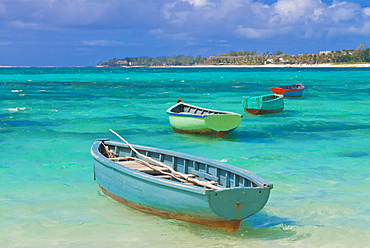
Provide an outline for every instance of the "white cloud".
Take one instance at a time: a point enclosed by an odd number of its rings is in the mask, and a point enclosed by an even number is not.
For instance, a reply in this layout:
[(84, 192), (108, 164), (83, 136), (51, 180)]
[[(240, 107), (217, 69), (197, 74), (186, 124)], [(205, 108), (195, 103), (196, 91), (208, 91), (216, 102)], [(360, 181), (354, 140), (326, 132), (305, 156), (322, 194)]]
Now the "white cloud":
[(344, 27), (333, 27), (329, 28), (328, 33), (328, 37), (334, 38), (338, 37), (347, 36), (349, 35), (355, 37), (353, 36), (360, 35), (369, 37), (370, 31), (370, 22), (368, 22), (359, 27), (352, 26)]
[(273, 30), (269, 29), (258, 29), (246, 27), (239, 26), (237, 32), (238, 33), (242, 36), (249, 38), (255, 39), (264, 38), (268, 36), (270, 36), (270, 34), (274, 32)]
[[(335, 1), (330, 5), (325, 4), (320, 0), (278, 0), (274, 3), (270, 5), (250, 0), (205, 0), (201, 1), (191, 0), (176, 0), (167, 4), (165, 9), (164, 16), (170, 25), (175, 25), (180, 29), (185, 29), (189, 31), (193, 27), (193, 35), (204, 35), (211, 34), (213, 30), (217, 30), (221, 33), (232, 35), (242, 36), (251, 39), (260, 39), (268, 37), (280, 36), (288, 34), (292, 36), (304, 38), (314, 38), (327, 36), (332, 34), (332, 30), (340, 27), (344, 30), (358, 31), (360, 35), (370, 36), (362, 31), (369, 21), (370, 8), (366, 8), (362, 9), (360, 5), (349, 1), (343, 2)], [(204, 32), (195, 33), (200, 27)]]
[(364, 8), (364, 10), (363, 10), (365, 15), (370, 16), (370, 7), (368, 8)]
[[(8, 0), (0, 2), (0, 19), (4, 23), (20, 29), (53, 30), (58, 29), (95, 30), (134, 30), (158, 37), (164, 37), (174, 39), (195, 39), (199, 38), (218, 39), (243, 37), (249, 39), (271, 38), (286, 35), (309, 38), (329, 36), (341, 29), (344, 35), (349, 32), (353, 33), (357, 30), (360, 35), (370, 36), (363, 31), (370, 21), (370, 8), (363, 8), (358, 4), (349, 1), (340, 1), (334, 0), (330, 6), (319, 0), (278, 0), (272, 4), (266, 4), (261, 0), (163, 0), (159, 1), (127, 0), (112, 0), (108, 1), (86, 0)], [(118, 43), (111, 43), (106, 40), (85, 41), (85, 45), (110, 46), (123, 45)]]
[(273, 15), (278, 15), (283, 23), (303, 22), (301, 20), (314, 19), (318, 19), (317, 16), (320, 13), (322, 13), (323, 3), (319, 0), (280, 0), (271, 6), (272, 11)]
[(333, 0), (331, 7), (330, 5), (329, 8), (333, 8), (346, 5), (348, 3), (345, 1), (341, 2), (337, 0)]
[(197, 7), (205, 6), (209, 1), (207, 0), (183, 0), (181, 1), (188, 2), (193, 5)]
[[(103, 1), (95, 0), (5, 0), (4, 3), (0, 3), (0, 21), (8, 23), (10, 22), (29, 23), (36, 23), (41, 27), (48, 29), (53, 26), (56, 28), (103, 28), (111, 28), (147, 25), (154, 25), (153, 18), (160, 22), (158, 15), (163, 4), (156, 1), (116, 0)], [(29, 26), (30, 30), (33, 27)]]
[(109, 16), (109, 13), (112, 7), (109, 3), (109, 1), (87, 1), (76, 0), (72, 1), (68, 1), (66, 5), (65, 2), (57, 1), (53, 1), (51, 6), (51, 10), (56, 14), (56, 18), (57, 22), (62, 24), (83, 25), (87, 25), (92, 23), (96, 23), (97, 20), (101, 21), (104, 20), (104, 17)]
[(193, 23), (205, 25), (214, 24), (220, 23), (220, 24), (224, 23), (229, 20), (237, 20), (241, 15), (245, 16), (248, 15), (248, 12), (244, 12), (245, 8), (249, 8), (252, 0), (210, 0), (206, 1), (184, 0), (178, 0), (173, 2), (165, 4), (163, 15), (169, 22), (177, 24), (189, 24)]
[(237, 32), (240, 36), (245, 37), (252, 39), (259, 39), (272, 38), (279, 35), (284, 35), (290, 32), (294, 28), (290, 27), (287, 27), (279, 29), (273, 28), (251, 28), (239, 26), (237, 30)]
[(182, 0), (171, 3), (167, 3), (163, 5), (163, 17), (170, 23), (178, 25), (181, 25), (189, 21), (188, 16), (192, 11), (196, 11), (192, 5), (193, 4), (186, 1), (180, 1)]
[(9, 22), (10, 26), (12, 26), (16, 28), (23, 29), (32, 29), (37, 30), (42, 29), (41, 25), (38, 23), (27, 22), (19, 21), (15, 21), (13, 22)]
[(104, 40), (86, 40), (82, 41), (82, 44), (88, 46), (126, 46), (126, 43), (118, 41)]
[(349, 2), (342, 2), (334, 1), (332, 5), (328, 7), (328, 14), (332, 20), (336, 22), (349, 21), (353, 20), (354, 22), (357, 18), (361, 17), (361, 9), (360, 5)]

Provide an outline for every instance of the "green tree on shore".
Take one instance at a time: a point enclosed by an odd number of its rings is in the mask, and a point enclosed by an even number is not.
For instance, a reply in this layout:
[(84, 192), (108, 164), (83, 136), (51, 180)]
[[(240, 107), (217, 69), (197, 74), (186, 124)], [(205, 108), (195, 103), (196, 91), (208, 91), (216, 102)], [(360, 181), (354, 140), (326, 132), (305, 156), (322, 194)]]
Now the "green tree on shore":
[(204, 58), (199, 55), (194, 57), (190, 56), (179, 55), (171, 57), (162, 56), (162, 57), (153, 58), (145, 56), (143, 57), (127, 57), (123, 59), (113, 59), (99, 64), (100, 66), (113, 67), (120, 67), (124, 66), (128, 67), (133, 66), (183, 66), (206, 65), (252, 65), (275, 64), (295, 65), (298, 64), (312, 64), (335, 63), (370, 63), (370, 48), (364, 48), (364, 45), (359, 45), (357, 49), (351, 50), (324, 52), (313, 54), (308, 54), (292, 55), (284, 54), (279, 50), (273, 54), (264, 53), (262, 54), (257, 54), (256, 51), (234, 51), (216, 56), (211, 56), (207, 58)]

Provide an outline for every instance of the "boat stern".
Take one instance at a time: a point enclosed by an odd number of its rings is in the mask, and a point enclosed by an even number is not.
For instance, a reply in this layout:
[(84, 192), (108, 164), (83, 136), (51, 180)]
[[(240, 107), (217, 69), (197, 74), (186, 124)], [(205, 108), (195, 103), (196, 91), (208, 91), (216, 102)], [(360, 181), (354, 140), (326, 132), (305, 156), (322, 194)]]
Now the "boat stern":
[(301, 97), (303, 94), (303, 90), (292, 90), (290, 91), (286, 91), (284, 94), (285, 97)]
[(217, 215), (226, 219), (233, 220), (242, 220), (260, 211), (264, 207), (268, 200), (270, 193), (271, 187), (257, 187), (255, 188), (236, 188), (225, 190), (218, 191), (214, 191), (210, 192), (209, 198), (210, 206)]
[(208, 128), (219, 132), (221, 131), (230, 132), (235, 129), (239, 126), (241, 122), (242, 116), (238, 114), (227, 114), (219, 115), (215, 114), (213, 115), (207, 115), (205, 119), (205, 123)]

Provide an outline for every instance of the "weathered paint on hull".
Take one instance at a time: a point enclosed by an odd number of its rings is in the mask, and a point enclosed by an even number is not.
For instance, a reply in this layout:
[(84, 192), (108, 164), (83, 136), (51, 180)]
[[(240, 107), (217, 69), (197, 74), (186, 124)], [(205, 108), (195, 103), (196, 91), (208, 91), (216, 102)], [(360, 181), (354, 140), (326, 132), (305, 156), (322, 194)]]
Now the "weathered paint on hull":
[(134, 203), (127, 200), (109, 192), (100, 185), (99, 185), (103, 192), (105, 194), (110, 197), (114, 200), (132, 208), (145, 212), (156, 215), (162, 216), (167, 218), (180, 220), (198, 224), (210, 227), (217, 228), (221, 229), (227, 232), (234, 232), (238, 230), (240, 225), (241, 220), (220, 220), (200, 219), (191, 217), (167, 212), (146, 206)]
[(169, 115), (170, 124), (174, 130), (181, 133), (198, 134), (213, 134), (217, 136), (222, 138), (226, 134), (231, 132), (238, 127), (241, 121), (241, 115), (220, 115), (198, 116), (193, 117), (191, 116), (187, 116)]
[[(215, 191), (211, 195), (211, 191), (200, 187), (196, 189), (194, 187), (168, 181), (167, 179), (165, 183), (155, 182), (162, 179), (157, 179), (149, 175), (141, 176), (142, 173), (137, 172), (138, 177), (119, 172), (97, 162), (95, 165), (96, 177), (97, 182), (104, 188), (111, 193), (134, 203), (178, 215), (188, 216), (197, 219), (203, 219), (212, 220), (216, 222), (233, 220), (237, 219), (242, 220), (262, 209), (269, 197), (270, 188), (252, 188), (248, 189), (244, 188), (227, 189), (219, 191)], [(241, 209), (238, 209), (235, 203), (249, 201), (249, 205), (243, 205)], [(225, 197), (233, 197), (227, 203)], [(215, 214), (214, 208), (217, 209)]]
[(261, 115), (265, 114), (278, 113), (283, 111), (284, 107), (284, 102), (283, 98), (285, 98), (281, 95), (277, 95), (273, 94), (274, 95), (269, 95), (253, 97), (243, 97), (242, 104), (243, 102), (243, 107), (245, 112), (255, 115)]
[[(260, 211), (266, 204), (272, 188), (272, 184), (252, 173), (230, 165), (225, 166), (220, 162), (208, 160), (203, 158), (197, 158), (200, 160), (192, 160), (197, 157), (176, 152), (168, 151), (155, 148), (144, 148), (151, 154), (162, 154), (163, 160), (171, 163), (176, 166), (178, 171), (182, 173), (186, 173), (184, 165), (192, 166), (196, 165), (207, 164), (209, 171), (219, 171), (220, 181), (228, 185), (238, 182), (242, 182), (244, 186), (236, 186), (232, 188), (224, 188), (220, 190), (214, 190), (159, 178), (151, 175), (128, 168), (116, 163), (102, 155), (99, 151), (104, 149), (101, 141), (96, 141), (91, 148), (91, 152), (94, 158), (94, 176), (97, 182), (107, 195), (120, 202), (134, 208), (147, 212), (167, 217), (196, 223), (208, 226), (222, 228), (229, 231), (235, 231), (239, 225), (240, 221)], [(119, 156), (132, 156), (129, 147), (125, 150), (119, 150)], [(253, 186), (237, 176), (253, 179), (255, 186)], [(118, 144), (115, 142), (105, 141), (105, 145), (112, 144)], [(179, 156), (175, 160), (168, 156)], [(184, 160), (192, 158), (191, 162)], [(141, 146), (134, 146), (138, 149)], [(222, 170), (227, 167), (227, 171)], [(236, 177), (229, 177), (233, 175)]]
[(247, 109), (243, 109), (247, 112), (254, 115), (261, 115), (265, 114), (278, 113), (282, 112), (284, 108), (268, 110), (260, 109), (249, 109), (245, 108)]

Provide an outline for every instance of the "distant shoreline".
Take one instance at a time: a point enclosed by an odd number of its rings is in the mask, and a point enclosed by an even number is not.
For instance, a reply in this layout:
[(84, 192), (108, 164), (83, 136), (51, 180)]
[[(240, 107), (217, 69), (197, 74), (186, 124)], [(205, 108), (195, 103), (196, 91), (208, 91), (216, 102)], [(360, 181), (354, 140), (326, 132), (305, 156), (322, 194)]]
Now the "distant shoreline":
[(232, 51), (229, 53), (206, 57), (196, 56), (197, 57), (180, 55), (169, 57), (161, 57), (153, 58), (144, 56), (140, 57), (128, 57), (120, 59), (115, 58), (101, 63), (97, 66), (108, 67), (179, 67), (229, 67), (267, 67), (271, 68), (276, 67), (280, 68), (283, 67), (370, 67), (370, 48), (363, 49), (362, 45), (356, 49), (337, 51), (323, 51), (313, 54), (303, 53), (305, 54), (292, 55), (284, 54), (279, 51), (274, 54), (258, 54), (254, 51)]
[(324, 67), (333, 68), (337, 67), (350, 68), (355, 67), (364, 68), (370, 67), (370, 63), (348, 64), (333, 64), (327, 63), (325, 64), (317, 64), (311, 65), (313, 64), (287, 65), (276, 64), (258, 65), (191, 65), (187, 66), (181, 65), (177, 66), (173, 65), (165, 66), (122, 66), (118, 67), (100, 66), (96, 66), (94, 67), (119, 68), (230, 68), (234, 67), (241, 68), (255, 68), (253, 67), (259, 68), (263, 67), (264, 68), (314, 68), (320, 68)]
[(313, 65), (311, 64), (291, 65), (280, 65), (276, 64), (264, 65), (204, 65), (184, 66), (148, 66), (151, 67), (173, 67), (177, 68), (196, 67), (215, 67), (213, 68), (222, 67), (253, 67), (280, 68), (295, 68), (295, 67), (299, 68), (310, 67), (308, 68), (325, 67), (370, 67), (370, 63), (363, 63), (359, 64), (317, 64)]
[(337, 67), (348, 68), (356, 67), (361, 68), (366, 68), (370, 67), (370, 63), (346, 64), (333, 64), (328, 63), (324, 64), (302, 64), (298, 65), (294, 64), (290, 65), (272, 64), (262, 65), (196, 65), (182, 66), (184, 65), (176, 66), (171, 65), (167, 66), (116, 66), (118, 67), (110, 66), (112, 67), (106, 66), (99, 66), (101, 65), (93, 66), (0, 66), (0, 68), (22, 68), (27, 67), (31, 68), (33, 67), (38, 68), (42, 67), (47, 68), (59, 67), (64, 68), (70, 68), (77, 67), (81, 68), (86, 67), (114, 68), (139, 68), (143, 67), (150, 68), (230, 68), (234, 67), (241, 68), (245, 67), (246, 68), (285, 68), (320, 68), (324, 67), (333, 68)]

